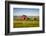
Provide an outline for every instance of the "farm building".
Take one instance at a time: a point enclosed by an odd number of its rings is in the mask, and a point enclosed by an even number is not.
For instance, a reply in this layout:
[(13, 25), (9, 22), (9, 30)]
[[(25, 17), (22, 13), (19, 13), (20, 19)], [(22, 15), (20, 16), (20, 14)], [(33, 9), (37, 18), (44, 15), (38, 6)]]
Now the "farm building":
[(24, 15), (19, 18), (22, 20), (27, 20), (29, 18), (25, 15)]

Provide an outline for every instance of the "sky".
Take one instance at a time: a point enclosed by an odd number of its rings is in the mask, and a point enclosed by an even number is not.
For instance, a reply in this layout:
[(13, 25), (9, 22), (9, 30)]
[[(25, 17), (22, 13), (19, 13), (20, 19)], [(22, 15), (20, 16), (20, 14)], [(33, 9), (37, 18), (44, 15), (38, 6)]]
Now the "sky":
[(39, 16), (39, 9), (37, 8), (13, 8), (13, 16), (20, 16), (24, 15), (29, 16)]

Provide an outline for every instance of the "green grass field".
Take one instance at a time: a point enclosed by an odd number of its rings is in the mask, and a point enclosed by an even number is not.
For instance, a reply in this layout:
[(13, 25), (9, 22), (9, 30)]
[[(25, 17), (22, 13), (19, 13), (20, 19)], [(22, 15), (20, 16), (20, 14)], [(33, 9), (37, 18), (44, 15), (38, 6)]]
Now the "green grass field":
[(13, 24), (14, 22), (13, 27), (15, 28), (19, 28), (22, 27), (20, 28), (25, 27), (39, 27), (39, 21), (14, 21)]
[(19, 20), (16, 18), (14, 18), (13, 21), (13, 28), (20, 28), (31, 27), (39, 27), (39, 18), (38, 18), (34, 20), (31, 19), (33, 18), (28, 18), (28, 19), (23, 21), (22, 19), (22, 22), (19, 18)]

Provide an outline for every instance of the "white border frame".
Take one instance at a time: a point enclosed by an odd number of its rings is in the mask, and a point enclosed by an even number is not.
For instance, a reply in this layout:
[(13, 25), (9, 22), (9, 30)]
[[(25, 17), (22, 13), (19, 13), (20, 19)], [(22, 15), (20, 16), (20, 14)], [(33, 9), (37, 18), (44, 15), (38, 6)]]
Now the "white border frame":
[[(43, 28), (42, 23), (42, 6), (38, 6), (32, 5), (24, 5), (14, 4), (10, 4), (10, 32), (15, 32), (26, 31), (37, 31), (42, 30), (42, 26)], [(39, 11), (40, 15), (39, 13), (40, 18), (39, 21), (40, 19), (39, 25), (40, 23), (40, 27), (36, 27), (24, 28), (13, 28), (13, 8), (39, 8), (41, 10)]]

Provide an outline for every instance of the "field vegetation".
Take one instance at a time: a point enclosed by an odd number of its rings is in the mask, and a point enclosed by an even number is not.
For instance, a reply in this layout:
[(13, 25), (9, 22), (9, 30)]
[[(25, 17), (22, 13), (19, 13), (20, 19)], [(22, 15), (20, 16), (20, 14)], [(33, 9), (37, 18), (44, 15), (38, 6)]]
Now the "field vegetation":
[(36, 16), (38, 18), (36, 18), (33, 16), (29, 18), (28, 16), (27, 20), (22, 20), (21, 18), (17, 17), (14, 16), (13, 21), (13, 27), (16, 28), (20, 28), (31, 27), (39, 27), (39, 18), (40, 17)]

